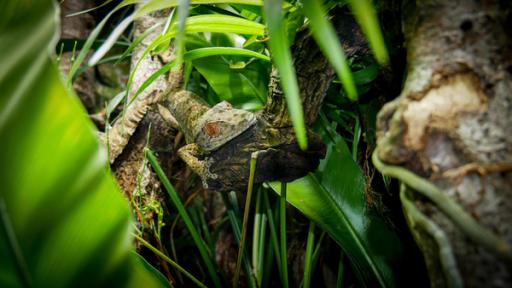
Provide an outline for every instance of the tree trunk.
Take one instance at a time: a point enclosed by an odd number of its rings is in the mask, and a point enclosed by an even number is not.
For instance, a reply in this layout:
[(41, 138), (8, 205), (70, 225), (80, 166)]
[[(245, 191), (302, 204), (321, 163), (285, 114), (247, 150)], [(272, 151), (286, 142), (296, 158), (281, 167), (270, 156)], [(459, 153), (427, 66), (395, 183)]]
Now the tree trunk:
[[(512, 116), (512, 54), (510, 33), (505, 30), (507, 7), (500, 7), (498, 1), (461, 0), (457, 1), (406, 1), (403, 12), (403, 24), (406, 41), (408, 66), (406, 82), (400, 96), (381, 110), (378, 121), (378, 158), (386, 163), (403, 167), (428, 180), (446, 196), (468, 213), (479, 225), (468, 227), (449, 215), (456, 214), (442, 208), (443, 204), (417, 193), (404, 192), (402, 196), (404, 211), (417, 242), (424, 253), (433, 286), (455, 286), (461, 284), (471, 287), (511, 287), (510, 248), (512, 241)], [(476, 235), (464, 233), (478, 226), (481, 231), (490, 232), (484, 235)], [(485, 245), (490, 239), (502, 240), (500, 246)], [(407, 181), (405, 176), (402, 180), (410, 187), (416, 187), (417, 181)]]

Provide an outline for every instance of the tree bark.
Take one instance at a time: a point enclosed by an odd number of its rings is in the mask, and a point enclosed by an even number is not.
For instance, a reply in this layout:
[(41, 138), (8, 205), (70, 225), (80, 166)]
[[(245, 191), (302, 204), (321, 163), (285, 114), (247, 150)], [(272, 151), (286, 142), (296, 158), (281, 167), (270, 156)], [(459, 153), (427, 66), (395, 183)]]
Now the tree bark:
[[(336, 76), (334, 70), (319, 48), (308, 30), (304, 30), (297, 34), (297, 39), (291, 49), (299, 88), (301, 101), (303, 106), (305, 121), (307, 126), (312, 126), (316, 120), (322, 106), (325, 95), (327, 90)], [(341, 9), (342, 8), (334, 9), (332, 21), (336, 29), (346, 55), (348, 57), (369, 55), (370, 51), (368, 47), (366, 39), (354, 18), (350, 13), (347, 8)], [(292, 123), (287, 109), (286, 100), (279, 84), (279, 76), (276, 68), (274, 67), (271, 74), (267, 103), (262, 113), (263, 117), (274, 127), (291, 127)]]
[[(397, 99), (384, 106), (378, 117), (378, 155), (381, 160), (389, 164), (401, 166), (427, 179), (446, 195), (463, 208), (480, 225), (497, 236), (510, 246), (512, 242), (512, 119), (512, 51), (510, 35), (505, 26), (506, 7), (500, 6), (499, 1), (424, 1), (406, 1), (403, 13), (403, 24), (406, 41), (408, 66), (407, 79), (401, 94)], [(508, 257), (494, 253), (463, 233), (464, 229), (429, 199), (416, 193), (405, 193), (421, 214), (414, 216), (406, 215), (416, 240), (423, 251), (433, 285), (439, 287), (463, 284), (469, 287), (510, 287), (512, 279), (510, 262), (502, 259)], [(412, 213), (406, 202), (403, 209), (406, 213)], [(448, 240), (448, 245), (442, 243), (442, 239)], [(447, 265), (452, 259), (453, 265)]]

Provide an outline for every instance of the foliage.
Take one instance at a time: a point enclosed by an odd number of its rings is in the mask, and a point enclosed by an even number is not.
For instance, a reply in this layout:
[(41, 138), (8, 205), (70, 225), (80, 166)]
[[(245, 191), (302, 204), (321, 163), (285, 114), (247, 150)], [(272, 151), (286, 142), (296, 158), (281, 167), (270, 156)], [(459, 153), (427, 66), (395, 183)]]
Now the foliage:
[[(328, 155), (316, 172), (289, 184), (286, 200), (310, 219), (303, 287), (311, 285), (325, 232), (342, 247), (362, 285), (391, 287), (397, 284), (393, 269), (401, 256), (401, 244), (396, 235), (365, 203), (365, 178), (356, 161), (362, 132), (359, 110), (371, 110), (371, 105), (352, 103), (365, 93), (365, 86), (377, 78), (378, 66), (373, 62), (358, 66), (345, 57), (334, 30), (324, 14), (332, 7), (348, 3), (366, 34), (378, 61), (384, 64), (388, 59), (374, 10), (369, 1), (323, 1), (195, 0), (186, 1), (170, 0), (123, 0), (105, 16), (83, 45), (67, 77), (69, 86), (79, 73), (89, 67), (106, 61), (119, 62), (126, 59), (147, 33), (123, 46), (118, 39), (133, 20), (150, 12), (185, 4), (177, 15), (171, 15), (162, 35), (156, 38), (145, 51), (144, 55), (158, 53), (174, 42), (180, 49), (187, 73), (187, 88), (206, 99), (212, 105), (224, 99), (243, 109), (258, 110), (265, 105), (271, 62), (275, 65), (279, 73), (299, 143), (303, 149), (307, 146), (301, 104), (289, 47), (293, 43), (296, 32), (306, 26), (310, 27), (318, 44), (337, 72), (341, 85), (335, 84), (324, 106), (319, 124), (329, 146)], [(19, 26), (15, 33), (36, 35), (28, 38), (15, 37), (11, 34), (2, 35), (0, 46), (6, 54), (0, 57), (0, 89), (7, 92), (0, 100), (0, 138), (7, 139), (0, 154), (1, 163), (21, 173), (15, 177), (3, 172), (0, 180), (11, 185), (4, 196), (8, 208), (4, 223), (12, 222), (24, 256), (31, 255), (27, 270), (35, 273), (34, 281), (55, 281), (36, 277), (64, 275), (54, 286), (78, 282), (82, 276), (92, 283), (140, 283), (142, 278), (157, 284), (162, 278), (149, 264), (129, 255), (129, 213), (107, 170), (90, 124), (85, 121), (75, 99), (68, 97), (58, 81), (55, 67), (28, 43), (47, 43), (53, 32), (47, 23), (54, 15), (49, 13), (40, 25)], [(252, 253), (244, 253), (243, 262), (248, 287), (268, 287), (276, 266), (282, 285), (288, 282), (286, 238), (286, 210), (285, 199), (266, 195), (271, 189), (260, 187), (255, 192), (256, 205), (252, 235)], [(241, 215), (236, 194), (222, 195), (227, 211), (220, 225), (210, 231), (201, 214), (205, 207), (200, 203), (183, 205), (172, 185), (149, 156), (178, 210), (171, 215), (171, 220), (183, 219), (190, 234), (169, 242), (168, 246), (191, 247), (199, 252), (202, 260), (184, 264), (198, 277), (202, 272), (217, 287), (230, 282), (214, 263), (212, 250), (219, 230), (229, 225), (239, 246), (242, 239)], [(112, 16), (134, 4), (140, 4), (131, 15), (117, 23), (104, 41), (99, 41)], [(137, 95), (148, 87), (156, 78), (170, 70), (177, 62), (173, 61), (149, 77), (138, 89)], [(0, 266), (0, 281), (18, 281), (12, 274), (14, 266)], [(30, 54), (24, 55), (24, 62), (14, 63), (14, 47), (21, 44)], [(89, 62), (84, 65), (85, 57), (95, 45), (99, 47)], [(365, 127), (367, 144), (372, 145), (373, 131)], [(341, 256), (338, 278), (341, 284), (345, 272)], [(121, 93), (109, 106), (109, 111), (123, 100)], [(351, 151), (339, 134), (350, 135)], [(0, 21), (0, 33), (8, 32), (2, 24), (10, 20), (4, 16)], [(139, 64), (132, 69), (125, 91), (132, 85), (131, 79)], [(91, 271), (115, 271), (107, 277), (102, 273), (91, 275)], [(67, 251), (80, 251), (81, 257), (71, 258)], [(26, 225), (37, 216), (38, 228)], [(159, 256), (171, 262), (164, 248)], [(110, 50), (117, 45), (127, 49), (120, 52)], [(59, 203), (49, 214), (46, 210), (52, 203)], [(30, 71), (23, 70), (23, 63), (32, 63)], [(6, 256), (6, 246), (0, 246), (0, 256)], [(35, 235), (40, 232), (47, 238), (36, 240)], [(273, 190), (280, 191), (279, 184), (271, 183)], [(14, 4), (8, 4), (4, 11), (12, 11)], [(28, 98), (28, 91), (36, 91), (32, 97)], [(127, 271), (131, 277), (120, 279)], [(26, 75), (21, 79), (14, 79), (16, 75)], [(322, 230), (315, 233), (316, 224)], [(41, 31), (32, 31), (37, 26)]]
[[(316, 172), (288, 184), (288, 202), (298, 209), (327, 232), (341, 246), (351, 262), (361, 281), (369, 286), (392, 287), (396, 286), (396, 282), (392, 264), (401, 258), (401, 245), (398, 237), (375, 213), (368, 209), (365, 200), (365, 179), (361, 170), (354, 161), (348, 147), (340, 136), (335, 136), (334, 141), (330, 143), (327, 155)], [(274, 181), (271, 186), (276, 192), (280, 193), (280, 183)]]
[(55, 62), (46, 53), (55, 46), (57, 10), (52, 1), (20, 1), (18, 5), (0, 11), (0, 17), (3, 21), (0, 26), (0, 65), (3, 69), (0, 73), (0, 137), (2, 141), (0, 160), (2, 164), (0, 202), (0, 287), (36, 286), (43, 287), (68, 287), (78, 283), (87, 286), (103, 286), (112, 285), (156, 287), (168, 286), (157, 270), (147, 267), (132, 251), (130, 231), (131, 225), (129, 208), (108, 171), (105, 151), (100, 147), (93, 128), (77, 98), (62, 85)]

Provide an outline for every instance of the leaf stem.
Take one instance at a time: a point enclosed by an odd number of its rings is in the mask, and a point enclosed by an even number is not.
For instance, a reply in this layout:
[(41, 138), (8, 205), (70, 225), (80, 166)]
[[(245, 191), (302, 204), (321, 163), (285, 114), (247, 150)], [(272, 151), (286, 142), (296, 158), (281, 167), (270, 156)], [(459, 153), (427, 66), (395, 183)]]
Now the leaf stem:
[(280, 245), (281, 249), (281, 264), (283, 279), (283, 283), (282, 283), (285, 288), (289, 287), (288, 280), (287, 257), (287, 252), (286, 229), (286, 181), (281, 183), (280, 206), (280, 235), (281, 241)]

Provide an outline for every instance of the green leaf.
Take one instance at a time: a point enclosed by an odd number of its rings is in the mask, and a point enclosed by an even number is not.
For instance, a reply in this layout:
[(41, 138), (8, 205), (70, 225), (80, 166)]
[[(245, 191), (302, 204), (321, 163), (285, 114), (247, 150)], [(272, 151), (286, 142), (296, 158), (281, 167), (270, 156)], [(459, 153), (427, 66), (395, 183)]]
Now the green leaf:
[(304, 118), (304, 114), (300, 97), (297, 81), (287, 38), (286, 31), (283, 29), (284, 25), (282, 7), (282, 0), (272, 1), (268, 0), (264, 2), (264, 8), (269, 34), (269, 45), (273, 61), (279, 73), (280, 79), (280, 83), (285, 95), (289, 112), (294, 128), (298, 143), (301, 149), (307, 150), (307, 141), (306, 128)]
[(89, 60), (87, 65), (91, 67), (97, 64), (107, 53), (114, 45), (119, 37), (120, 37), (125, 30), (132, 22), (134, 18), (132, 14), (121, 21), (111, 33), (107, 39), (101, 47), (96, 50)]
[(81, 65), (85, 59), (96, 39), (108, 20), (117, 10), (115, 9), (110, 12), (110, 13), (106, 15), (103, 19), (94, 29), (90, 34), (76, 59), (72, 64), (68, 76), (68, 87), (71, 88), (72, 81), (73, 81)]
[(182, 64), (185, 44), (185, 34), (186, 18), (188, 17), (189, 13), (190, 0), (179, 0), (178, 14), (177, 27), (175, 46), (175, 50), (176, 64), (178, 65)]
[(256, 62), (252, 62), (243, 69), (232, 69), (229, 62), (221, 57), (210, 57), (193, 60), (193, 65), (206, 80), (221, 100), (227, 100), (235, 106), (246, 109), (257, 109), (262, 108), (266, 100), (268, 77), (263, 78), (262, 75), (268, 75), (266, 66)]
[[(174, 60), (170, 60), (172, 61), (168, 63), (160, 68), (156, 71), (149, 75), (139, 87), (134, 95), (130, 101), (130, 104), (134, 102), (143, 91), (148, 87), (157, 79), (162, 75), (166, 73), (176, 65), (176, 61)], [(126, 90), (124, 93), (127, 94)]]
[(271, 61), (269, 57), (260, 53), (251, 50), (239, 48), (229, 47), (206, 47), (192, 50), (187, 52), (184, 56), (185, 60), (190, 61), (205, 57), (221, 55), (231, 55), (231, 56), (235, 55), (239, 56), (252, 57), (267, 61)]
[(181, 200), (180, 197), (172, 185), (162, 169), (152, 151), (148, 149), (145, 150), (145, 155), (168, 193), (172, 202), (178, 211), (178, 213), (183, 220), (192, 237), (195, 244), (199, 251), (201, 256), (212, 279), (215, 287), (221, 287), (221, 284), (219, 276), (216, 271), (215, 265), (204, 241), (201, 237), (197, 229), (194, 225)]
[(74, 17), (79, 15), (88, 13), (103, 7), (107, 5), (108, 4), (114, 0), (106, 0), (101, 4), (92, 8), (91, 8), (84, 10), (73, 13), (67, 15), (63, 15), (66, 17)]
[[(219, 100), (225, 100), (240, 108), (255, 110), (263, 107), (266, 101), (270, 68), (270, 63), (262, 61), (247, 61), (245, 65), (244, 69), (232, 69), (232, 64), (245, 59), (240, 56), (269, 60), (267, 56), (250, 50), (231, 47), (208, 47), (214, 45), (225, 45), (229, 46), (234, 45), (230, 40), (225, 37), (225, 34), (213, 33), (209, 41), (200, 35), (196, 34), (190, 35), (187, 39), (187, 49), (190, 51), (185, 54), (185, 60), (191, 60), (194, 67), (206, 80), (210, 86), (220, 98)], [(214, 56), (218, 52), (223, 56)]]
[[(187, 33), (204, 32), (236, 33), (240, 34), (263, 35), (264, 31), (264, 25), (241, 18), (232, 16), (220, 15), (199, 15), (197, 16), (189, 17), (186, 22), (185, 30)], [(176, 36), (176, 23), (170, 27), (169, 31), (153, 40), (143, 52), (139, 60), (135, 65), (130, 74), (127, 85), (129, 90), (135, 73), (142, 60), (150, 51), (167, 42)]]
[[(287, 200), (309, 218), (314, 221), (332, 237), (342, 248), (349, 258), (360, 281), (368, 287), (394, 287), (396, 283), (393, 269), (402, 255), (402, 249), (400, 239), (381, 219), (368, 208), (365, 202), (365, 179), (361, 170), (352, 158), (352, 156), (342, 138), (338, 137), (335, 143), (329, 147), (326, 158), (321, 164), (318, 172), (297, 180), (288, 184)], [(271, 186), (276, 192), (280, 192), (280, 182), (272, 182)]]
[(341, 45), (332, 24), (326, 19), (325, 12), (322, 5), (322, 1), (316, 0), (303, 0), (303, 11), (310, 21), (311, 30), (314, 38), (322, 51), (334, 68), (349, 97), (352, 101), (356, 101), (358, 98), (357, 91), (352, 74)]
[(385, 64), (389, 62), (389, 58), (386, 47), (381, 30), (379, 24), (376, 12), (371, 0), (350, 0), (349, 5), (357, 21), (368, 39), (371, 48), (377, 60), (380, 64)]
[[(150, 0), (139, 8), (136, 12), (136, 17), (139, 17), (148, 13), (164, 9), (178, 6), (178, 2), (181, 0)], [(190, 0), (190, 4), (219, 4), (223, 3), (230, 4), (241, 4), (261, 6), (262, 4), (262, 0)], [(146, 2), (144, 1), (138, 0), (139, 3)]]
[(0, 68), (0, 137), (2, 144), (0, 151), (0, 164), (2, 162), (0, 200), (2, 207), (0, 226), (0, 287), (15, 287), (30, 285), (39, 287), (108, 286), (128, 286), (161, 287), (161, 283), (143, 266), (137, 263), (133, 257), (130, 237), (131, 223), (129, 206), (109, 173), (105, 149), (98, 143), (93, 126), (76, 96), (70, 95), (62, 83), (56, 64), (50, 58), (47, 51), (53, 51), (57, 36), (57, 11), (54, 0), (21, 1), (10, 9), (0, 9), (0, 19), (5, 19), (0, 28)]

